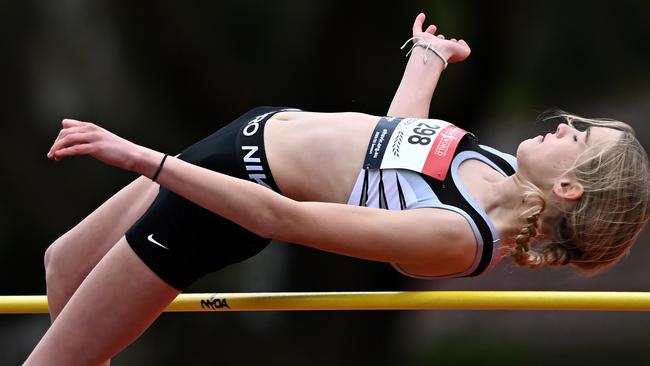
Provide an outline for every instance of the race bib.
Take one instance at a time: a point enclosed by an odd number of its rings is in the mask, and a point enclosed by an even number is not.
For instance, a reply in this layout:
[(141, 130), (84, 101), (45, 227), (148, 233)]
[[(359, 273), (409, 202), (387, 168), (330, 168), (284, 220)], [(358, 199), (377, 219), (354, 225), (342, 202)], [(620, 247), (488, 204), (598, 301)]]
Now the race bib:
[(432, 119), (384, 117), (379, 121), (372, 134), (364, 164), (364, 169), (406, 169), (422, 173), (441, 181), (446, 178), (452, 159), (460, 141), (468, 132), (442, 120)]

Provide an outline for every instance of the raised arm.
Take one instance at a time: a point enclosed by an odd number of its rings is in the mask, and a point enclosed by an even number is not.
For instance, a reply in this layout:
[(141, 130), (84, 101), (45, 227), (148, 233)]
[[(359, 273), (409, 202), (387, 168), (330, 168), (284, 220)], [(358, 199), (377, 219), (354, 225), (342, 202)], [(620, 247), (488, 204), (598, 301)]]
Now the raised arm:
[[(388, 116), (412, 117), (427, 118), (429, 114), (430, 102), (441, 74), (445, 65), (443, 58), (449, 63), (460, 62), (467, 58), (471, 52), (469, 47), (465, 41), (452, 38), (448, 40), (442, 34), (436, 35), (437, 26), (429, 25), (424, 32), (422, 29), (426, 16), (421, 12), (416, 18), (412, 28), (413, 44), (420, 43), (412, 51), (399, 86), (388, 111)], [(439, 55), (430, 49), (426, 45), (438, 51)]]
[[(474, 240), (468, 225), (461, 216), (449, 211), (430, 209), (392, 211), (321, 202), (301, 202), (293, 200), (252, 182), (211, 171), (172, 157), (168, 157), (156, 180), (160, 185), (211, 211), (232, 221), (261, 236), (293, 243), (297, 243), (322, 250), (365, 259), (406, 264), (429, 264), (443, 273), (453, 273), (462, 271), (472, 263), (474, 250)], [(56, 160), (77, 155), (89, 155), (105, 163), (149, 177), (156, 174), (163, 155), (159, 152), (134, 144), (111, 133), (94, 124), (71, 120), (65, 120), (60, 134), (48, 153), (48, 157)], [(469, 239), (465, 238), (458, 239), (469, 232)]]

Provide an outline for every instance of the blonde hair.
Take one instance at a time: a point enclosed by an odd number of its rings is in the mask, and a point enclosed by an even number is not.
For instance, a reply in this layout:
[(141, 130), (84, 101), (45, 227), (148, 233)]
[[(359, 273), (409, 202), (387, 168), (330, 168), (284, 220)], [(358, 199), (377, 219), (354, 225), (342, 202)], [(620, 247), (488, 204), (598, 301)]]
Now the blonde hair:
[(531, 268), (569, 264), (589, 274), (597, 273), (617, 263), (627, 254), (647, 222), (650, 215), (650, 170), (647, 153), (635, 136), (634, 129), (625, 123), (609, 119), (590, 119), (560, 111), (553, 111), (542, 115), (544, 120), (559, 118), (579, 131), (591, 127), (605, 127), (621, 131), (621, 136), (618, 140), (589, 147), (566, 173), (576, 179), (583, 187), (583, 194), (573, 207), (561, 211), (559, 221), (555, 221), (548, 241), (537, 242), (532, 247), (528, 241), (538, 235), (539, 231), (525, 230), (533, 223), (537, 229), (539, 213), (545, 209), (542, 192), (531, 184), (527, 185), (526, 197), (538, 197), (524, 214), (527, 223), (515, 239), (516, 245), (511, 254), (517, 264)]

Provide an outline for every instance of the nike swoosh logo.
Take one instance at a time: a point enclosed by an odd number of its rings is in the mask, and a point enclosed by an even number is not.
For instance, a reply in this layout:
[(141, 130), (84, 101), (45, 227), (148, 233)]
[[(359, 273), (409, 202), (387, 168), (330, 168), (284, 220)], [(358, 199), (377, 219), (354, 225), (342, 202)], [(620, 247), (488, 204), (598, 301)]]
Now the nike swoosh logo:
[(153, 237), (153, 234), (150, 234), (147, 238), (150, 242), (163, 248), (167, 250), (169, 250), (170, 249), (155, 240)]

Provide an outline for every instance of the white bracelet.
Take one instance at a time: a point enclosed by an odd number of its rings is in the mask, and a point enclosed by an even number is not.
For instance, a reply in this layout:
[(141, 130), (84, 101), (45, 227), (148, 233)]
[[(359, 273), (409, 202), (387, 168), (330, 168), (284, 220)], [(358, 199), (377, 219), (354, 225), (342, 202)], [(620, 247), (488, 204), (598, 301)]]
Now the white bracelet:
[(408, 52), (407, 51), (406, 57), (408, 57), (415, 47), (421, 47), (425, 48), (425, 52), (423, 59), (423, 63), (424, 61), (425, 65), (428, 61), (428, 54), (426, 51), (429, 50), (438, 56), (443, 62), (445, 70), (448, 65), (448, 62), (441, 52), (432, 46), (430, 41), (426, 42), (417, 37), (412, 37), (405, 42), (400, 49), (404, 49), (410, 41), (416, 41)]

